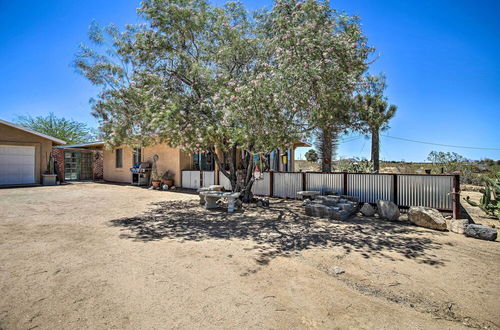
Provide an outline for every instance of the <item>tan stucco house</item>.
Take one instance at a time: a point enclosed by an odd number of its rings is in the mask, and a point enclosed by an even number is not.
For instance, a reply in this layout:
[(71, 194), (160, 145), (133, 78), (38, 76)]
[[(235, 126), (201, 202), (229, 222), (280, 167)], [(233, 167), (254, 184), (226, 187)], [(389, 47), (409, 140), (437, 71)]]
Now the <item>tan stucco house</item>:
[(2, 120), (0, 120), (0, 186), (21, 185), (40, 184), (42, 173), (46, 170), (53, 145), (64, 145), (65, 141), (43, 134), (21, 126)]
[[(158, 155), (157, 170), (160, 175), (168, 169), (173, 176), (175, 186), (181, 186), (182, 170), (189, 170), (218, 171), (218, 169), (213, 158), (205, 154), (192, 154), (184, 151), (178, 148), (173, 148), (164, 143), (141, 148), (134, 148), (127, 146), (122, 146), (111, 149), (104, 148), (104, 143), (100, 143), (103, 150), (103, 178), (105, 181), (126, 183), (131, 183), (132, 179), (132, 174), (130, 170), (133, 165), (142, 162), (147, 162), (152, 163), (152, 159), (154, 155)], [(272, 170), (289, 172), (294, 171), (295, 155), (295, 148), (308, 145), (300, 142), (295, 144), (293, 148), (282, 151), (277, 150), (271, 153), (270, 166)]]

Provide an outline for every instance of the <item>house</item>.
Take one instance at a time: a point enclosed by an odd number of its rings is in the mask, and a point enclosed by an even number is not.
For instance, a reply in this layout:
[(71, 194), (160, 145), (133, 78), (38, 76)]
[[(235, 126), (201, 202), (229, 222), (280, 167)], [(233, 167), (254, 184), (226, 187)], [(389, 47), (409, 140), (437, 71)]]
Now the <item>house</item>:
[(65, 141), (52, 137), (0, 119), (0, 186), (41, 184), (42, 174), (46, 171), (53, 145), (64, 145)]
[[(181, 186), (182, 170), (218, 171), (218, 167), (213, 158), (210, 154), (200, 153), (195, 153), (191, 154), (180, 149), (171, 147), (164, 143), (141, 148), (134, 148), (127, 146), (122, 146), (112, 149), (103, 149), (103, 179), (106, 181), (127, 183), (131, 183), (132, 179), (132, 174), (130, 169), (135, 164), (142, 162), (147, 162), (152, 163), (152, 159), (154, 155), (158, 155), (157, 170), (160, 175), (168, 169), (173, 176), (175, 186)], [(271, 170), (289, 172), (294, 171), (295, 148), (308, 145), (306, 144), (299, 142), (290, 149), (282, 151), (276, 150), (271, 153), (267, 162)], [(101, 147), (105, 147), (102, 142)]]

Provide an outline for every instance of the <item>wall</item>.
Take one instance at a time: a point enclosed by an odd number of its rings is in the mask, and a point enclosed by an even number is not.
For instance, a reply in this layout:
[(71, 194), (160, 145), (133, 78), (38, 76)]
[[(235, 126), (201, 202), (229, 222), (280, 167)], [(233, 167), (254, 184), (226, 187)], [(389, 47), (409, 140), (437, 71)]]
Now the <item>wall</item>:
[[(189, 154), (182, 152), (177, 148), (172, 148), (165, 144), (158, 144), (158, 145), (142, 148), (142, 161), (152, 163), (152, 158), (155, 154), (158, 155), (157, 170), (160, 175), (168, 169), (173, 175), (173, 177), (175, 186), (180, 186), (181, 182), (181, 169), (189, 169), (190, 163)], [(131, 182), (131, 174), (130, 169), (133, 165), (132, 162), (133, 158), (132, 153), (133, 148), (126, 146), (122, 146), (123, 152), (123, 168), (115, 168), (115, 150), (103, 150), (103, 178), (105, 181), (129, 183)]]
[(52, 141), (36, 135), (0, 123), (0, 144), (6, 145), (35, 146), (35, 183), (41, 183), (41, 174), (46, 170), (48, 159), (52, 149)]

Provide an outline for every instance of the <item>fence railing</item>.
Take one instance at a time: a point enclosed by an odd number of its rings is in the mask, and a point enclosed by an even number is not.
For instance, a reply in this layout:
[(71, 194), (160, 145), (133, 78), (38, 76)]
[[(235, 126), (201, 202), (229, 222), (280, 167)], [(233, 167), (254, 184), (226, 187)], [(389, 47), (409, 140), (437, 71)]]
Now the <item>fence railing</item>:
[[(360, 202), (375, 203), (379, 200), (389, 200), (401, 207), (420, 206), (430, 207), (445, 211), (452, 211), (456, 219), (460, 215), (459, 175), (435, 175), (401, 174), (352, 173), (338, 172), (332, 173), (310, 172), (264, 172), (261, 179), (255, 181), (251, 190), (255, 195), (286, 198), (297, 198), (297, 191), (308, 190), (319, 191), (323, 194), (331, 192), (359, 197)], [(181, 184), (183, 188), (196, 189), (214, 184), (223, 185), (225, 189), (231, 190), (230, 180), (224, 176), (222, 172), (206, 171), (190, 171), (184, 170), (182, 174), (182, 180)]]

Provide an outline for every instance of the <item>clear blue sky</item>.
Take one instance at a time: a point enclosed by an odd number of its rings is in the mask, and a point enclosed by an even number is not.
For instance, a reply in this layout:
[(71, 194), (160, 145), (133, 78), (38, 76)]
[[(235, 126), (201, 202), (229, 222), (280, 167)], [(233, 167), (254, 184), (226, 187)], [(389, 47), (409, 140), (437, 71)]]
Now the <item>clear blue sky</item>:
[[(493, 0), (470, 1), (450, 0), (430, 1), (370, 0), (337, 0), (331, 3), (336, 8), (361, 17), (363, 28), (371, 44), (377, 48), (378, 59), (372, 67), (372, 73), (385, 72), (389, 86), (387, 92), (390, 102), (397, 105), (399, 109), (386, 135), (416, 140), (466, 146), (500, 148), (500, 21), (498, 17), (500, 2)], [(97, 0), (75, 1), (60, 0), (34, 1), (0, 0), (0, 118), (11, 121), (18, 115), (45, 115), (51, 112), (96, 126), (96, 122), (90, 114), (89, 98), (97, 94), (97, 89), (76, 73), (71, 66), (78, 44), (87, 40), (86, 32), (93, 18), (103, 24), (112, 23), (119, 25), (138, 22), (135, 10), (139, 2), (131, 0)], [(489, 158), (500, 159), (500, 151), (475, 150), (440, 147), (401, 141), (382, 137), (381, 159), (416, 161), (424, 160), (431, 150), (454, 151), (472, 159)], [(370, 141), (362, 138), (341, 144), (339, 154), (344, 157), (369, 157)], [(272, 5), (270, 0), (245, 0), (246, 5), (252, 9)], [(223, 0), (215, 0), (215, 4), (223, 4)]]

